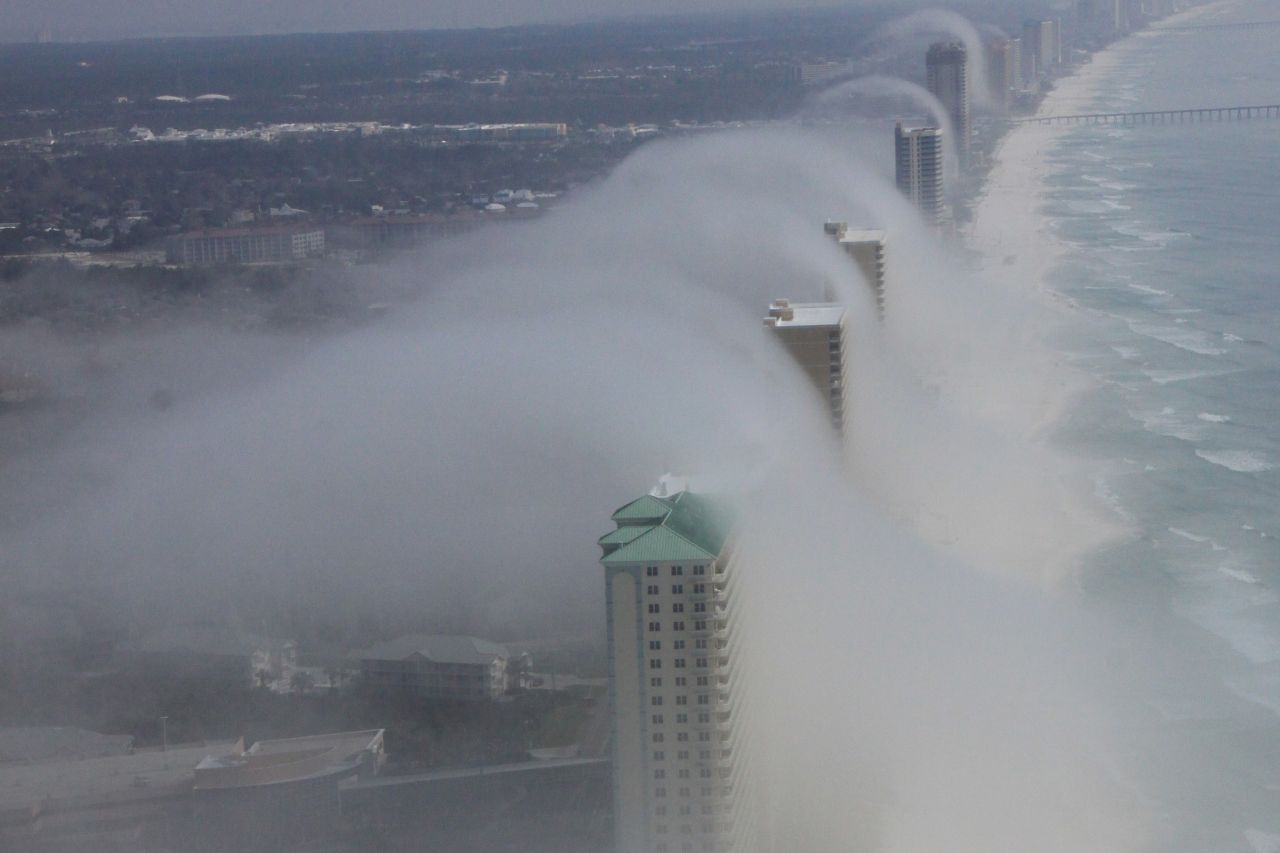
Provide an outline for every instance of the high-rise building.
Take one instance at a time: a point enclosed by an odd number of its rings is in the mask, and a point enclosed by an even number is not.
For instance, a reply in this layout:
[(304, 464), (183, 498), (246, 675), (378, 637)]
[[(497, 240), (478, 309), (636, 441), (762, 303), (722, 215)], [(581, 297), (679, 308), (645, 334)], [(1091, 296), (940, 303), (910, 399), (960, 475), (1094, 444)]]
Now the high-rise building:
[(750, 805), (750, 779), (744, 778), (746, 762), (740, 675), (735, 646), (734, 560), (731, 544), (732, 517), (720, 502), (665, 477), (656, 490), (623, 506), (611, 515), (616, 528), (599, 539), (606, 578), (611, 699), (613, 704), (613, 759), (616, 853), (682, 853), (690, 851), (752, 851), (758, 814)]
[(895, 178), (898, 189), (918, 208), (926, 221), (934, 225), (941, 219), (944, 207), (943, 178), (943, 143), (942, 132), (939, 128), (927, 127), (906, 129), (900, 121), (895, 127)]
[(877, 310), (883, 315), (885, 303), (885, 254), (886, 236), (884, 230), (870, 229), (850, 229), (846, 223), (829, 221), (824, 226), (825, 233), (832, 236), (858, 267), (864, 280), (871, 289), (876, 302)]
[(939, 42), (932, 45), (926, 55), (927, 88), (941, 103), (948, 115), (956, 138), (956, 150), (963, 164), (967, 162), (970, 143), (970, 94), (968, 78), (968, 59), (964, 46), (958, 42), (946, 43)]
[(1050, 73), (1061, 61), (1061, 28), (1057, 20), (1028, 20), (1023, 23), (1022, 42), (1024, 73), (1029, 82), (1033, 82), (1041, 76)]
[(1010, 47), (1009, 66), (1009, 72), (1011, 80), (1011, 89), (1015, 92), (1021, 92), (1025, 87), (1025, 80), (1023, 74), (1023, 54), (1021, 37), (1016, 37), (1009, 40)]
[(839, 303), (793, 303), (787, 299), (779, 299), (771, 303), (765, 325), (772, 330), (794, 360), (811, 381), (827, 409), (830, 421), (837, 434), (842, 434), (845, 426), (845, 383), (846, 351), (844, 331), (846, 311)]
[(1008, 111), (1011, 95), (1014, 88), (1014, 48), (1012, 40), (1002, 37), (997, 37), (988, 42), (986, 46), (989, 96), (993, 105), (1001, 111)]

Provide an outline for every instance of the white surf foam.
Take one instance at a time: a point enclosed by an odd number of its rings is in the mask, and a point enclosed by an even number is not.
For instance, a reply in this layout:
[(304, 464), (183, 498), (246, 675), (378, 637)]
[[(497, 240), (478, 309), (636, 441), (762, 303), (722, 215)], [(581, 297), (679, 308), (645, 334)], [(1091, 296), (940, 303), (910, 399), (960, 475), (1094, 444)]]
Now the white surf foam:
[(1259, 473), (1271, 470), (1276, 466), (1263, 454), (1255, 451), (1243, 450), (1226, 450), (1212, 451), (1197, 449), (1196, 454), (1201, 459), (1236, 472), (1245, 473)]
[(1210, 356), (1223, 355), (1228, 351), (1212, 344), (1208, 335), (1199, 330), (1165, 326), (1133, 320), (1128, 320), (1127, 325), (1136, 334), (1166, 343), (1189, 352)]
[(1200, 420), (1211, 423), (1226, 423), (1231, 421), (1230, 416), (1205, 412), (1201, 412), (1198, 416)]

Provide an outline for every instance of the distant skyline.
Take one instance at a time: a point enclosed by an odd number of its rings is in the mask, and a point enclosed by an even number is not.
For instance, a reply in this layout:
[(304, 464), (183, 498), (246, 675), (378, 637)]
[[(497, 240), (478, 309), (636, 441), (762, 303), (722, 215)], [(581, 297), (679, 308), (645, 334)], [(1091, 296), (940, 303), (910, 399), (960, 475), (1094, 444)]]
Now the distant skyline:
[(57, 41), (184, 35), (234, 35), (276, 33), (491, 27), (536, 23), (586, 21), (633, 15), (656, 15), (722, 11), (753, 11), (831, 5), (823, 0), (683, 0), (447, 0), (365, 0), (359, 4), (332, 0), (219, 0), (213, 3), (190, 0), (12, 0), (0, 20), (0, 41), (30, 42), (43, 32)]

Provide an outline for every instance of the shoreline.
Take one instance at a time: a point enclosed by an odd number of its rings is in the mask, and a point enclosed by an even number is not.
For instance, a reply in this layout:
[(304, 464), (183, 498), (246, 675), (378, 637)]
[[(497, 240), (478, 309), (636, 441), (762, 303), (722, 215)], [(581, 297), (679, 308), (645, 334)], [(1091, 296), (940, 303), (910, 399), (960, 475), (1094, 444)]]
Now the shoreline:
[[(977, 191), (968, 227), (962, 233), (965, 245), (980, 257), (979, 276), (991, 285), (1032, 299), (1052, 314), (1037, 355), (1046, 360), (1045, 373), (1051, 378), (1042, 397), (1034, 401), (1023, 425), (1027, 439), (1054, 453), (1064, 463), (1059, 479), (1064, 536), (1046, 568), (1048, 578), (1079, 580), (1090, 555), (1141, 533), (1100, 494), (1100, 472), (1107, 461), (1080, 456), (1055, 445), (1052, 437), (1076, 399), (1099, 386), (1096, 380), (1065, 363), (1046, 338), (1058, 328), (1080, 320), (1080, 307), (1049, 285), (1049, 276), (1072, 247), (1053, 234), (1050, 219), (1041, 212), (1051, 192), (1044, 182), (1050, 173), (1049, 154), (1066, 128), (1027, 124), (1012, 128), (998, 140), (992, 154), (992, 165)], [(1116, 66), (1139, 41), (1157, 36), (1161, 27), (1182, 23), (1231, 4), (1231, 0), (1218, 0), (1180, 12), (1108, 45), (1054, 84), (1034, 113), (1038, 116), (1088, 111)]]
[[(1050, 172), (1049, 154), (1065, 128), (1027, 124), (1012, 128), (999, 139), (992, 154), (992, 165), (977, 192), (963, 242), (980, 257), (979, 276), (993, 286), (1028, 298), (1050, 312), (1046, 334), (1079, 318), (1077, 306), (1050, 286), (1048, 278), (1071, 247), (1053, 235), (1050, 220), (1041, 212), (1050, 192), (1044, 181)], [(1023, 428), (1028, 439), (1054, 453), (1063, 463), (1058, 476), (1063, 536), (1046, 567), (1046, 576), (1057, 581), (1079, 578), (1089, 556), (1138, 533), (1098, 495), (1100, 460), (1079, 457), (1053, 444), (1053, 431), (1064, 421), (1073, 401), (1097, 387), (1096, 380), (1065, 364), (1046, 339), (1039, 342), (1049, 382), (1029, 410)], [(1041, 102), (1035, 115), (1086, 111), (1138, 32), (1099, 51), (1057, 83)]]

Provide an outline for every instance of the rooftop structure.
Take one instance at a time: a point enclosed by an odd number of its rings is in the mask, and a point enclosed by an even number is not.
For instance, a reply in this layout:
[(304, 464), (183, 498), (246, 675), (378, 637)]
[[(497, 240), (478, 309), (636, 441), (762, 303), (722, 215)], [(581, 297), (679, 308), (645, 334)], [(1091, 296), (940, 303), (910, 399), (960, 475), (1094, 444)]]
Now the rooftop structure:
[(274, 263), (296, 261), (323, 255), (325, 250), (325, 237), (323, 229), (307, 226), (279, 226), (268, 228), (211, 229), (191, 232), (171, 238), (166, 247), (167, 263), (182, 265), (208, 265), (230, 263)]
[(829, 414), (830, 421), (837, 434), (842, 434), (845, 426), (845, 405), (844, 392), (846, 357), (844, 334), (846, 309), (838, 303), (794, 303), (787, 299), (779, 299), (772, 302), (763, 324), (771, 329), (819, 393)]

